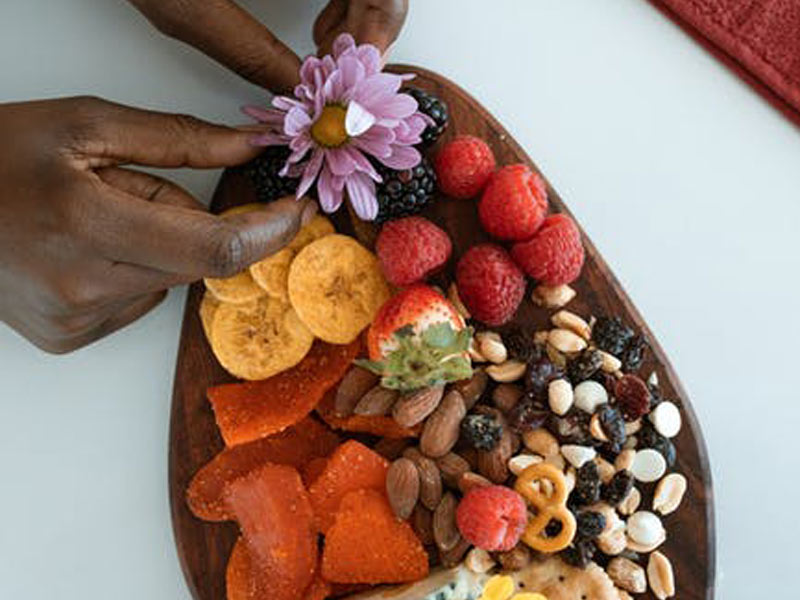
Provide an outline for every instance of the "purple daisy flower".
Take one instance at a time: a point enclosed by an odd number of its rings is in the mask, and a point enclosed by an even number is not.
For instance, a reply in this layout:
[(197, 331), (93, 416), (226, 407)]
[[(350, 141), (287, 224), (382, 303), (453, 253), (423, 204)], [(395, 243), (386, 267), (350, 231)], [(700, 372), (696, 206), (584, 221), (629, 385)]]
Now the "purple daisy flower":
[(432, 121), (419, 111), (415, 98), (399, 92), (404, 81), (414, 77), (381, 72), (381, 57), (377, 47), (368, 44), (357, 46), (351, 34), (341, 34), (335, 42), (332, 55), (306, 58), (300, 70), (301, 83), (294, 89), (294, 97), (280, 96), (273, 98), (272, 109), (249, 106), (243, 109), (246, 114), (271, 126), (272, 130), (257, 137), (253, 143), (265, 146), (288, 145), (292, 152), (280, 175), (302, 178), (296, 196), (302, 197), (315, 182), (321, 207), (330, 214), (341, 206), (345, 190), (356, 213), (364, 220), (374, 220), (378, 212), (375, 184), (382, 180), (367, 156), (373, 157), (391, 169), (402, 170), (413, 168), (421, 162), (421, 155), (413, 145), (420, 143), (422, 132)]

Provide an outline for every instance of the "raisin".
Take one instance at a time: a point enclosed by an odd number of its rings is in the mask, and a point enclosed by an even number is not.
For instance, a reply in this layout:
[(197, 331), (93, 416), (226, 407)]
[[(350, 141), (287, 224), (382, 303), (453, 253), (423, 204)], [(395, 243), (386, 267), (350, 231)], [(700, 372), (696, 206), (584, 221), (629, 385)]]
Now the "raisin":
[(486, 414), (470, 414), (465, 417), (461, 424), (461, 433), (464, 440), (479, 450), (490, 451), (494, 449), (499, 442), (503, 432), (503, 426), (494, 415)]
[(601, 353), (594, 349), (587, 349), (573, 360), (569, 362), (567, 369), (569, 378), (573, 385), (575, 385), (590, 378), (599, 371), (602, 365), (603, 361)]
[(503, 336), (503, 341), (510, 357), (521, 361), (527, 363), (540, 359), (542, 355), (541, 347), (533, 341), (533, 337), (530, 333), (526, 333), (521, 330), (517, 329)]
[(578, 506), (591, 505), (598, 501), (600, 497), (601, 487), (601, 482), (597, 465), (595, 462), (587, 462), (577, 470), (575, 487), (571, 494), (569, 499), (571, 504)]
[(649, 412), (651, 396), (650, 392), (645, 382), (635, 375), (626, 374), (616, 382), (614, 390), (614, 395), (624, 417), (629, 421), (634, 421), (640, 418)]
[(590, 429), (590, 414), (577, 410), (564, 417), (558, 417), (551, 414), (547, 422), (547, 429), (556, 436), (561, 444), (594, 445), (599, 442), (591, 436)]
[(651, 395), (650, 400), (650, 409), (651, 411), (659, 404), (665, 400), (662, 393), (660, 388), (656, 385), (653, 385), (648, 382), (647, 385)]
[(630, 340), (619, 357), (622, 363), (622, 369), (627, 372), (637, 371), (643, 363), (645, 354), (649, 347), (649, 343), (646, 336), (642, 335), (637, 335)]
[(609, 440), (608, 442), (609, 448), (613, 453), (619, 453), (626, 440), (625, 422), (619, 410), (615, 407), (609, 404), (602, 404), (597, 408), (596, 413), (599, 417), (601, 428)]
[(542, 427), (546, 422), (552, 413), (546, 408), (528, 396), (519, 401), (516, 405), (510, 412), (508, 416), (510, 427), (519, 434)]
[(643, 423), (642, 429), (637, 434), (637, 446), (639, 449), (650, 448), (657, 450), (665, 458), (668, 468), (673, 467), (676, 459), (676, 450), (671, 440), (659, 434), (650, 423)]
[(577, 525), (576, 534), (577, 538), (582, 539), (591, 539), (600, 535), (606, 527), (606, 516), (600, 513), (593, 511), (581, 511), (576, 516)]
[(525, 382), (526, 390), (535, 398), (541, 400), (547, 400), (548, 387), (550, 382), (563, 377), (564, 373), (562, 369), (553, 363), (546, 357), (541, 357), (529, 363), (525, 376)]
[(584, 539), (580, 540), (575, 540), (571, 545), (561, 552), (562, 559), (567, 563), (578, 568), (586, 568), (592, 560), (596, 551), (596, 546), (592, 540)]
[(602, 486), (601, 493), (602, 499), (612, 506), (616, 506), (626, 498), (634, 486), (634, 480), (632, 474), (628, 471), (623, 470), (615, 473), (609, 483)]
[(628, 343), (634, 336), (633, 330), (626, 326), (619, 317), (599, 317), (592, 330), (592, 339), (599, 348), (616, 356), (622, 353)]

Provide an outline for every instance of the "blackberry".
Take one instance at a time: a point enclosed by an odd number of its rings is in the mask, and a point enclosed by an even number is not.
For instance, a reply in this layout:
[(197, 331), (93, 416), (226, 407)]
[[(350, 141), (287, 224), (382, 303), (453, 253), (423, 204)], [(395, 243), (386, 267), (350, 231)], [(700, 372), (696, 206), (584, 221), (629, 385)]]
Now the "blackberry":
[(377, 225), (393, 219), (419, 214), (430, 202), (436, 188), (436, 176), (432, 165), (428, 159), (423, 157), (421, 163), (414, 168), (401, 171), (393, 170), (379, 163), (375, 163), (376, 169), (383, 179), (382, 183), (377, 185), (376, 194), (379, 206), (379, 211), (375, 221)]
[(576, 532), (577, 539), (591, 539), (600, 535), (606, 527), (606, 517), (601, 513), (593, 511), (581, 511), (576, 516), (577, 527)]
[(586, 568), (592, 560), (597, 550), (595, 543), (589, 539), (577, 539), (568, 547), (560, 553), (563, 560), (568, 564), (581, 569)]
[(423, 132), (421, 136), (423, 145), (429, 146), (435, 143), (447, 127), (449, 119), (448, 107), (444, 101), (434, 95), (417, 88), (411, 87), (407, 87), (404, 91), (416, 99), (419, 105), (418, 110), (429, 117), (434, 121), (434, 125), (429, 125)]
[(619, 358), (622, 363), (622, 369), (626, 372), (630, 372), (638, 370), (641, 366), (643, 362), (645, 353), (649, 347), (649, 343), (646, 336), (642, 335), (637, 335), (629, 341)]
[(547, 397), (549, 383), (554, 380), (563, 377), (564, 374), (562, 369), (553, 363), (546, 357), (541, 357), (529, 363), (524, 379), (526, 389), (530, 395), (536, 399), (544, 401)]
[(650, 423), (643, 422), (641, 430), (636, 434), (637, 438), (637, 445), (638, 449), (649, 448), (656, 449), (665, 459), (669, 469), (674, 465), (676, 458), (676, 450), (671, 440), (659, 434)]
[(602, 355), (597, 350), (591, 349), (586, 349), (577, 357), (568, 363), (567, 370), (570, 381), (575, 385), (590, 378), (599, 371), (603, 363)]
[(575, 488), (571, 493), (569, 499), (571, 505), (578, 506), (582, 506), (594, 504), (600, 499), (601, 487), (601, 483), (597, 463), (589, 461), (577, 470)]
[(602, 486), (601, 493), (602, 499), (612, 506), (616, 507), (626, 498), (631, 491), (634, 485), (634, 480), (632, 475), (629, 471), (621, 470), (614, 474), (609, 483)]
[(242, 172), (252, 183), (255, 189), (257, 197), (260, 202), (271, 202), (285, 196), (295, 194), (299, 185), (300, 178), (282, 177), (278, 174), (283, 168), (291, 152), (288, 147), (280, 146), (269, 146), (259, 156), (242, 167)]
[(541, 349), (533, 340), (531, 335), (526, 333), (518, 329), (516, 329), (503, 336), (503, 341), (511, 357), (526, 363), (537, 360), (541, 357)]
[(494, 415), (486, 414), (470, 414), (465, 417), (461, 424), (461, 429), (462, 435), (465, 441), (479, 450), (490, 451), (494, 449), (499, 442), (503, 432), (503, 426)]
[(620, 355), (630, 341), (634, 336), (633, 330), (626, 326), (619, 317), (599, 317), (592, 330), (592, 339), (599, 348), (615, 356)]

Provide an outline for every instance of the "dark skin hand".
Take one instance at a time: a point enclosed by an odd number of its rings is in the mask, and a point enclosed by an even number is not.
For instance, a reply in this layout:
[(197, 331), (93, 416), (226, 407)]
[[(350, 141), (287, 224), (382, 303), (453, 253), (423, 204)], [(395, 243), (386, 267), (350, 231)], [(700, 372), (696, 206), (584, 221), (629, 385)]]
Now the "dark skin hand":
[(86, 345), (138, 319), (164, 299), (166, 289), (204, 277), (229, 277), (288, 243), (305, 220), (313, 216), (315, 205), (290, 199), (271, 204), (262, 211), (227, 217), (212, 216), (194, 197), (168, 181), (124, 167), (129, 166), (212, 168), (242, 163), (258, 152), (249, 143), (251, 132), (214, 125), (186, 116), (142, 111), (88, 97), (58, 100), (0, 105), (0, 130), (11, 143), (0, 146), (0, 318), (47, 352), (64, 353)]
[[(169, 36), (190, 44), (250, 81), (277, 93), (288, 93), (299, 81), (300, 58), (279, 40), (261, 23), (231, 0), (130, 0), (159, 30)], [(352, 33), (358, 43), (373, 43), (384, 53), (400, 33), (408, 11), (408, 0), (331, 0), (319, 15), (314, 27), (314, 40), (322, 52), (328, 51), (336, 36), (343, 32)]]

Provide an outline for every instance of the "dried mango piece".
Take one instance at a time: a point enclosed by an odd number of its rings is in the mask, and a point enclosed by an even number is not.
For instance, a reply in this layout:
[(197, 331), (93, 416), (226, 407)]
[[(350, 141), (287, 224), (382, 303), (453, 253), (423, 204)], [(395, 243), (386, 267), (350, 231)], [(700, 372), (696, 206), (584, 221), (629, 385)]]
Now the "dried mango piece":
[(332, 592), (331, 584), (321, 578), (318, 574), (314, 579), (311, 584), (302, 597), (302, 600), (325, 600)]
[(226, 575), (226, 590), (227, 600), (255, 600), (263, 590), (258, 589), (263, 583), (263, 577), (258, 577), (254, 570), (249, 550), (243, 538), (239, 537), (233, 548), (227, 564)]
[(332, 526), (342, 498), (351, 491), (362, 489), (374, 489), (382, 492), (385, 488), (386, 475), (389, 464), (384, 458), (359, 442), (351, 440), (341, 445), (330, 457), (325, 469), (310, 487), (309, 492), (315, 515), (315, 523), (320, 531), (325, 532)]
[(370, 324), (380, 308), (389, 297), (390, 293), (376, 257), (352, 238), (338, 234), (331, 234), (313, 242), (300, 251), (290, 267), (288, 285), (290, 301), (301, 319), (318, 338), (333, 343), (350, 343)]
[(262, 438), (281, 431), (305, 418), (316, 406), (327, 391), (341, 379), (362, 347), (360, 340), (346, 346), (336, 346), (317, 341), (302, 361), (294, 367), (263, 381), (224, 385), (210, 388), (207, 394), (215, 414), (216, 422), (227, 445), (232, 446)]
[(335, 414), (335, 391), (330, 391), (317, 407), (317, 413), (331, 428), (348, 432), (372, 434), (381, 437), (397, 439), (419, 437), (421, 426), (410, 428), (402, 427), (392, 416), (376, 416), (354, 415), (345, 418), (339, 417)]
[(228, 520), (233, 517), (227, 513), (222, 494), (227, 484), (251, 472), (267, 463), (288, 465), (298, 468), (304, 468), (318, 460), (326, 461), (323, 457), (327, 456), (339, 445), (339, 437), (323, 425), (311, 418), (306, 418), (295, 426), (270, 437), (226, 449), (221, 452), (195, 474), (187, 490), (187, 503), (195, 516), (208, 521), (219, 521)]
[(317, 458), (314, 458), (301, 468), (301, 476), (307, 488), (309, 488), (318, 478), (324, 471), (327, 466), (329, 458), (321, 457)]
[(349, 493), (342, 500), (333, 525), (326, 536), (322, 564), (322, 575), (327, 581), (345, 583), (366, 583), (373, 584), (414, 582), (426, 577), (429, 571), (428, 557), (422, 545), (409, 524), (396, 518), (385, 496), (378, 491), (366, 489)]
[[(309, 497), (296, 470), (285, 465), (267, 465), (229, 484), (225, 492), (225, 503), (239, 524), (249, 557), (250, 589), (268, 591), (267, 595), (250, 595), (243, 598), (269, 598), (273, 600), (296, 600), (298, 590), (308, 589), (316, 572), (318, 551), (316, 534), (312, 526), (312, 510)], [(232, 586), (236, 595), (243, 591), (239, 582), (246, 573), (247, 561), (235, 552), (228, 570), (229, 599)]]

